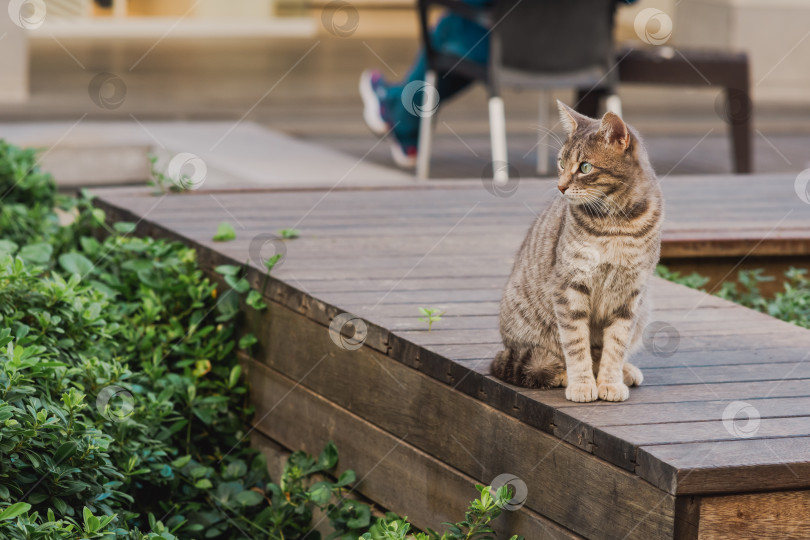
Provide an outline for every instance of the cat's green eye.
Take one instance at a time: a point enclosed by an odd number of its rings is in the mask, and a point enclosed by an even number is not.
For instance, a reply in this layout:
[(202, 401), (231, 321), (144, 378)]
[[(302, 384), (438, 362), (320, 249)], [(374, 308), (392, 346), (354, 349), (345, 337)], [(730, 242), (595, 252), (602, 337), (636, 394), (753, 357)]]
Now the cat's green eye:
[(579, 169), (581, 173), (586, 174), (590, 173), (593, 169), (593, 165), (588, 162), (582, 162), (580, 165)]
[(562, 158), (559, 158), (558, 161), (558, 167), (559, 169), (563, 169), (564, 168), (564, 164)]

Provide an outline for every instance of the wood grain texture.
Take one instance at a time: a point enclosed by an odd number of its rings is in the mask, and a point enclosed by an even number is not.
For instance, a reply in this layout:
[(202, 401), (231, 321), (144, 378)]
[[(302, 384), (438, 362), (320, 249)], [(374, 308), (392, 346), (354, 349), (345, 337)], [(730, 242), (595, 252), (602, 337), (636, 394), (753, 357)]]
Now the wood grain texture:
[(810, 537), (810, 491), (788, 491), (781, 492), (746, 494), (718, 497), (703, 497), (700, 506), (699, 540), (804, 540)]
[[(370, 349), (346, 350), (333, 343), (327, 329), (281, 306), (271, 305), (269, 311), (251, 314), (247, 327), (261, 340), (253, 356), (285, 376), (396, 437), (406, 437), (410, 444), (486, 485), (502, 473), (515, 474), (529, 486), (554, 486), (549, 489), (533, 490), (527, 502), (528, 507), (589, 538), (652, 538), (660, 531), (672, 526), (672, 507), (674, 499), (643, 481), (557, 440), (552, 436), (526, 424)], [(646, 515), (640, 515), (637, 510), (653, 499), (661, 503)], [(543, 416), (524, 419), (537, 422)]]
[[(396, 188), (222, 192), (196, 192), (157, 198), (141, 190), (100, 190), (97, 202), (113, 218), (138, 222), (138, 233), (183, 240), (196, 248), (202, 267), (249, 262), (248, 280), (258, 289), (263, 280), (261, 261), (250, 260), (257, 236), (293, 226), (303, 231), (299, 239), (278, 243), (287, 255), (274, 271), (265, 292), (266, 298), (325, 329), (338, 313), (350, 312), (364, 320), (368, 330), (363, 350), (379, 353), (389, 371), (408, 368), (428, 377), (440, 396), (462, 394), (513, 418), (527, 429), (536, 429), (633, 473), (672, 494), (734, 492), (762, 489), (761, 481), (773, 489), (810, 488), (810, 478), (785, 473), (785, 464), (800, 472), (810, 461), (810, 453), (801, 453), (810, 420), (810, 332), (721, 300), (659, 279), (652, 280), (653, 320), (668, 324), (677, 337), (673, 351), (663, 351), (653, 341), (632, 358), (645, 372), (645, 386), (632, 390), (630, 400), (621, 404), (575, 404), (565, 401), (560, 390), (536, 391), (512, 387), (488, 376), (489, 362), (499, 348), (498, 301), (517, 248), (537, 211), (553, 197), (553, 181), (528, 182), (519, 197), (494, 198), (477, 182), (458, 181)], [(724, 258), (734, 262), (751, 253), (810, 255), (810, 208), (795, 196), (792, 177), (669, 177), (663, 184), (667, 207), (663, 248), (675, 257)], [(760, 429), (749, 439), (731, 438), (722, 420), (723, 411), (737, 400), (755, 404), (761, 417)], [(218, 221), (232, 221), (238, 233), (235, 242), (216, 243), (211, 240)], [(447, 312), (431, 333), (419, 319), (418, 307), (434, 307)], [(294, 333), (277, 335), (283, 346), (296, 347)], [(468, 456), (462, 467), (470, 475), (474, 466)], [(775, 457), (766, 445), (782, 448)], [(356, 391), (353, 403), (363, 402)]]
[[(463, 515), (469, 501), (476, 496), (474, 479), (453, 469), (410, 444), (409, 436), (395, 437), (258, 362), (247, 360), (248, 374), (253, 383), (252, 398), (256, 406), (255, 427), (269, 437), (287, 446), (317, 454), (327, 441), (333, 440), (340, 450), (339, 471), (354, 469), (357, 475), (356, 489), (365, 496), (408, 517), (418, 528), (438, 527), (442, 521), (455, 521)], [(524, 508), (497, 519), (493, 526), (503, 538), (516, 533), (543, 540), (573, 540), (581, 537)]]

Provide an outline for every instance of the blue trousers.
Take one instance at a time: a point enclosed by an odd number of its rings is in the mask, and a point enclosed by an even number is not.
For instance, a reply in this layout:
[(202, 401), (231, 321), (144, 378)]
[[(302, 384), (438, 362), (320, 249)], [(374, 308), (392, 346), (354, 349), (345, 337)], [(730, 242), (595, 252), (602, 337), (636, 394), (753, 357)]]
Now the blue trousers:
[[(488, 63), (489, 51), (489, 42), (487, 31), (479, 25), (456, 15), (450, 14), (443, 17), (432, 32), (432, 44), (439, 51), (484, 64)], [(389, 86), (385, 101), (385, 107), (390, 115), (389, 121), (395, 125), (394, 130), (396, 137), (406, 146), (417, 146), (420, 118), (407, 110), (402, 101), (402, 93), (405, 86), (412, 81), (424, 81), (427, 65), (425, 52), (421, 51), (407, 77), (402, 82)], [(472, 83), (473, 79), (452, 73), (439, 75), (437, 85), (440, 103), (449, 99)], [(488, 5), (489, 1), (467, 0), (467, 3), (477, 5)], [(415, 98), (422, 100), (421, 91)]]

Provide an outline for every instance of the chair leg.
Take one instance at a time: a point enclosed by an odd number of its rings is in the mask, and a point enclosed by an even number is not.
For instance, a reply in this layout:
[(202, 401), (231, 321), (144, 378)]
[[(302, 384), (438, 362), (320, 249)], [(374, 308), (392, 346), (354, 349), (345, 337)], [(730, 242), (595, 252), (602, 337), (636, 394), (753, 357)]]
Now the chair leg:
[(617, 94), (611, 94), (606, 97), (605, 105), (606, 110), (615, 114), (622, 118), (622, 106), (620, 98)]
[(509, 178), (506, 133), (504, 104), (501, 96), (491, 96), (489, 99), (489, 116), (492, 154), (493, 168), (493, 179), (497, 182), (506, 182)]
[(726, 101), (739, 100), (737, 106), (744, 108), (732, 114), (729, 120), (729, 129), (732, 141), (733, 159), (734, 172), (740, 174), (752, 173), (751, 139), (752, 135), (751, 117), (752, 113), (748, 87), (743, 90), (737, 90), (730, 88), (725, 88)]
[[(420, 117), (420, 122), (416, 174), (418, 180), (426, 180), (429, 174), (433, 129), (433, 124), (432, 119), (434, 112), (429, 112)], [(437, 105), (436, 100), (436, 92), (425, 91), (423, 94), (424, 98), (422, 111), (435, 111)], [(428, 70), (425, 76), (425, 82), (426, 86), (435, 88), (437, 79), (435, 70)]]
[(549, 93), (544, 90), (540, 91), (538, 120), (539, 126), (539, 133), (537, 145), (537, 174), (540, 176), (547, 176), (549, 172), (549, 115)]

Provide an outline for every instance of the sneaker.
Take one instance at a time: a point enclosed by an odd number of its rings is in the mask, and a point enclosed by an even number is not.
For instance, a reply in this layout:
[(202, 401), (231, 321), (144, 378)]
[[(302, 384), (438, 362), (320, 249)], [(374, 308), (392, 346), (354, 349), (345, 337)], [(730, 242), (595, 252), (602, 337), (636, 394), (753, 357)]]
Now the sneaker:
[(398, 139), (395, 132), (391, 131), (389, 139), (392, 157), (396, 165), (405, 169), (413, 169), (416, 167), (417, 159), (417, 146), (403, 143)]
[(415, 168), (417, 159), (417, 145), (405, 143), (398, 138), (391, 125), (386, 119), (387, 112), (383, 103), (387, 90), (386, 85), (381, 73), (377, 70), (367, 69), (360, 75), (359, 90), (364, 107), (363, 118), (370, 130), (378, 136), (388, 135), (392, 157), (396, 165), (402, 168), (409, 169)]
[(390, 125), (384, 118), (384, 107), (382, 99), (385, 97), (386, 91), (385, 83), (381, 74), (378, 70), (368, 69), (361, 74), (359, 85), (359, 91), (364, 107), (363, 117), (365, 122), (371, 131), (380, 137), (384, 135), (390, 130)]

